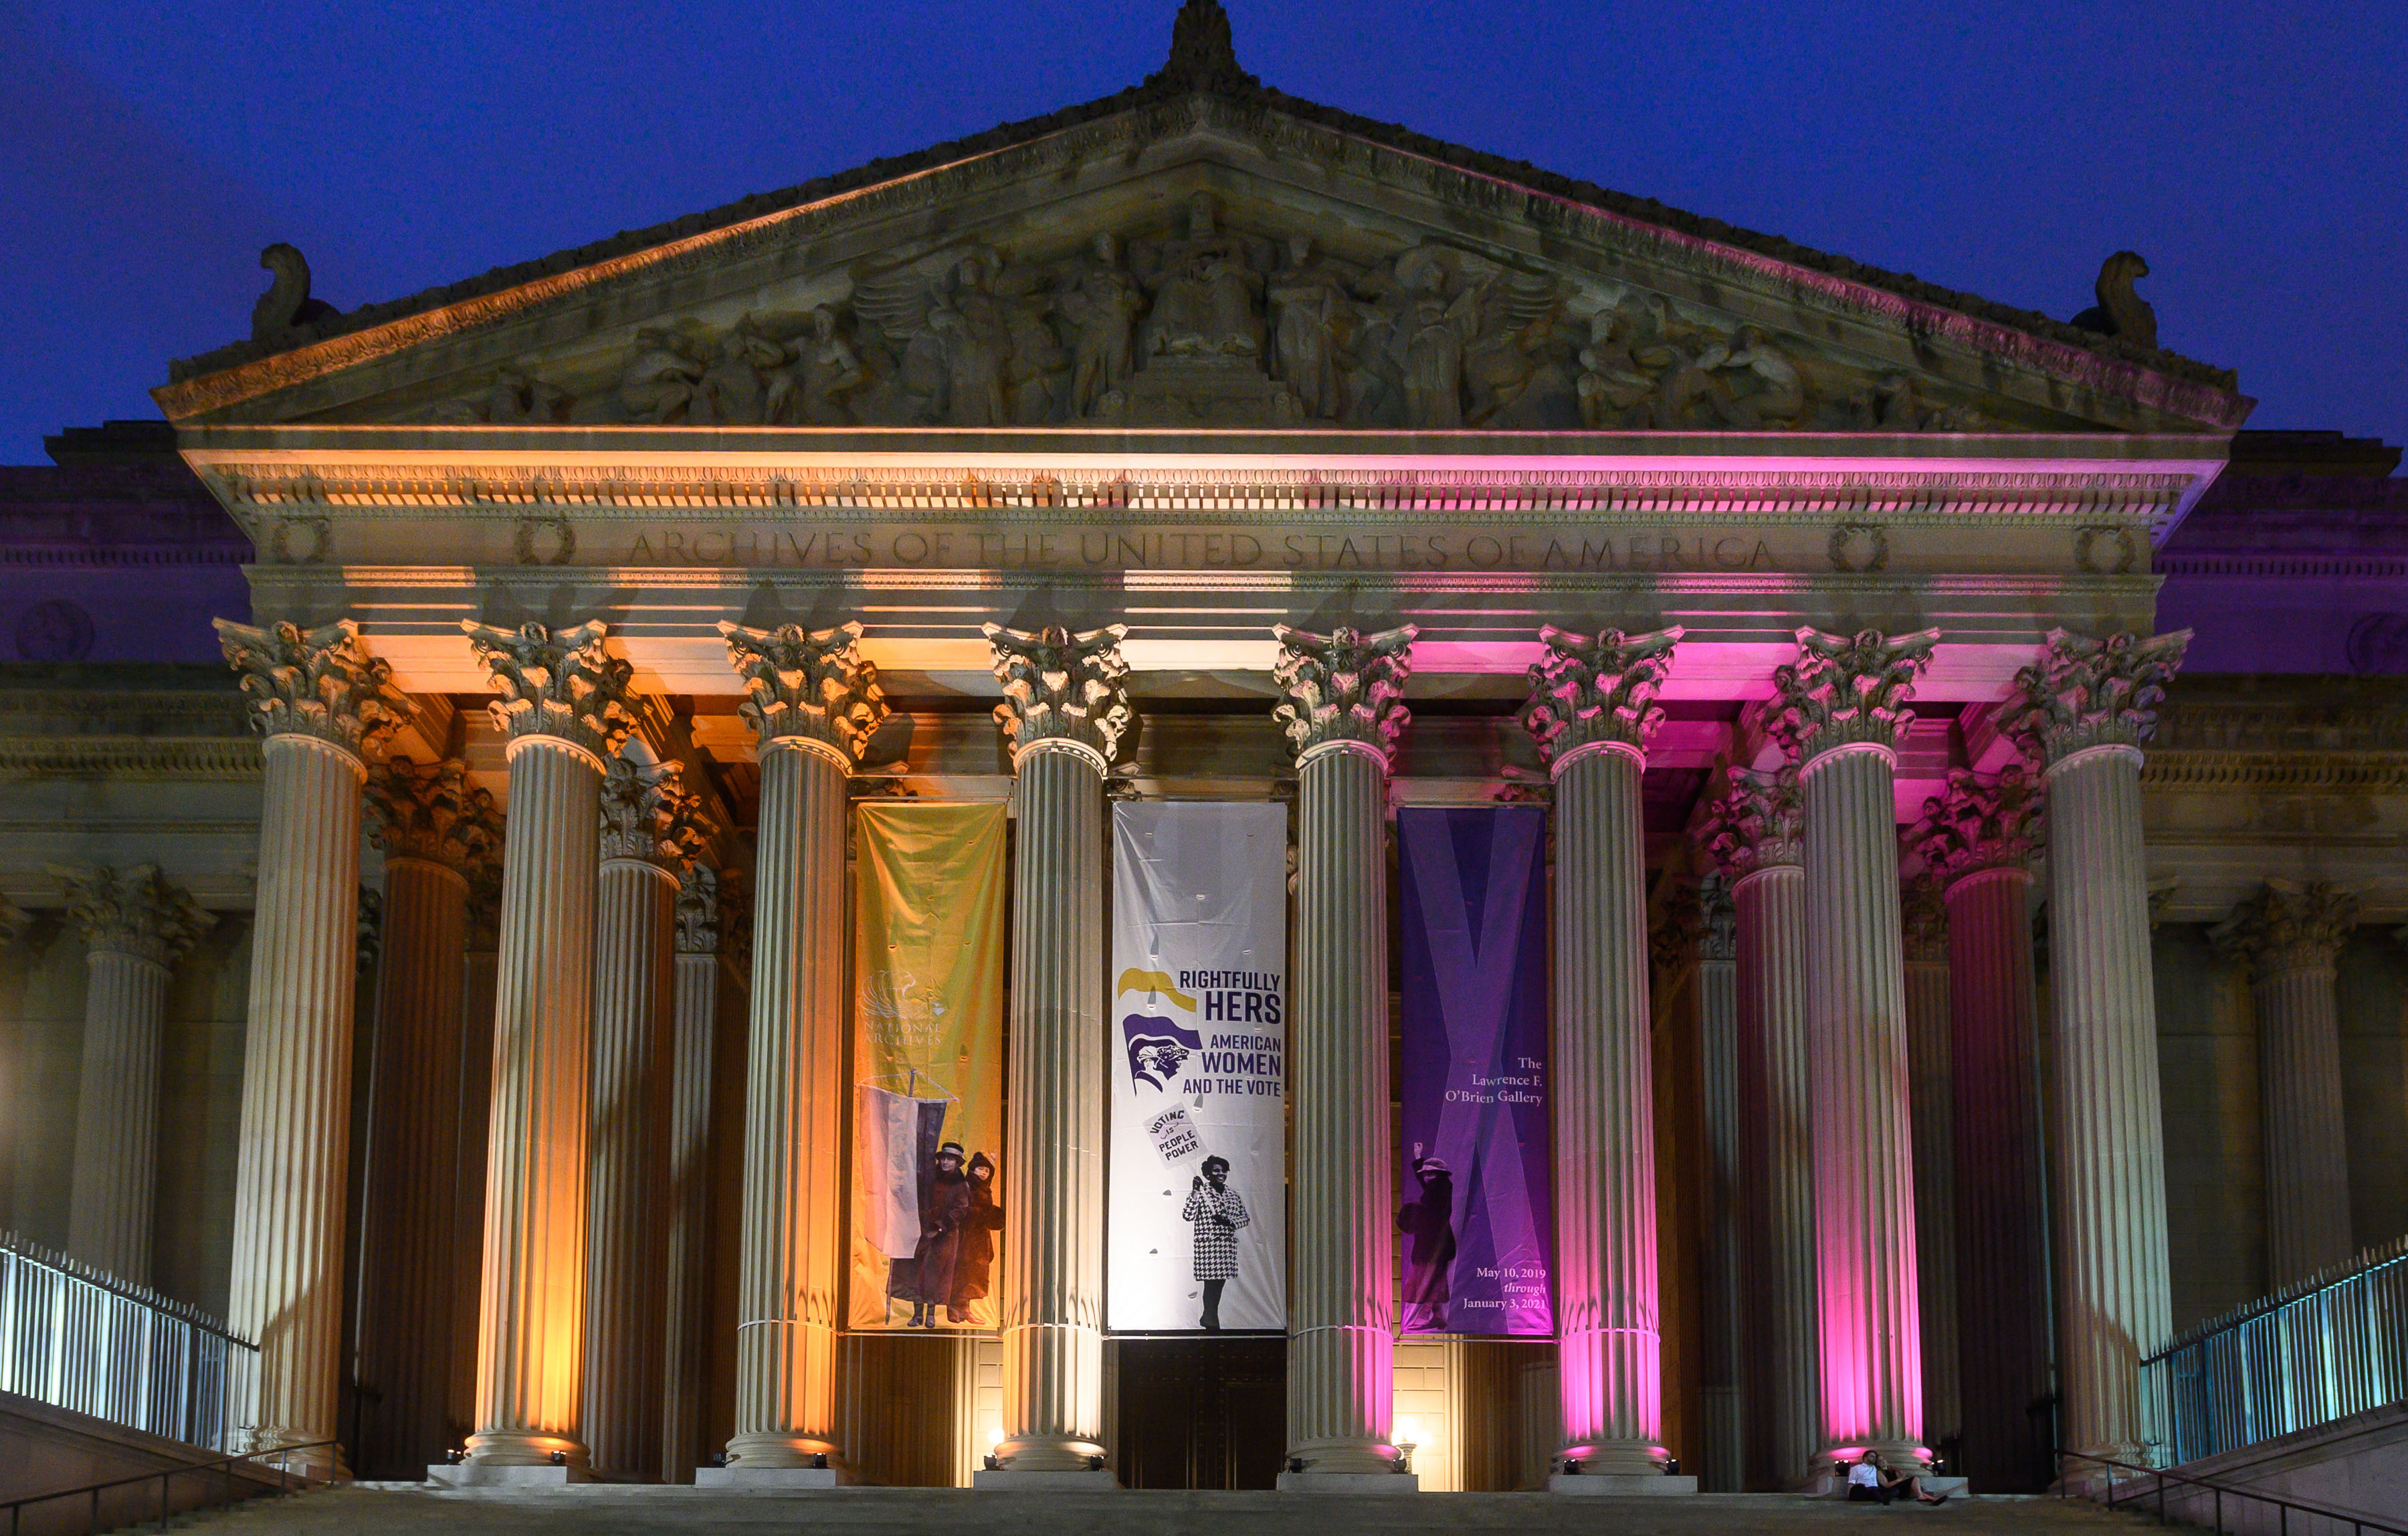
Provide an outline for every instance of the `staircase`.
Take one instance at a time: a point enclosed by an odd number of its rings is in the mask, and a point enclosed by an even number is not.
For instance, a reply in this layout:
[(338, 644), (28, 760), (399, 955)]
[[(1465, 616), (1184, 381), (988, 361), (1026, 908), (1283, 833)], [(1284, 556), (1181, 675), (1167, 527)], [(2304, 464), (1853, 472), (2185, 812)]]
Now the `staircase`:
[(1942, 1507), (1876, 1507), (1784, 1496), (1714, 1495), (1676, 1498), (1569, 1498), (1540, 1493), (1347, 1496), (1238, 1492), (1001, 1493), (924, 1488), (862, 1488), (804, 1493), (600, 1485), (553, 1490), (437, 1489), (425, 1485), (358, 1484), (213, 1514), (190, 1522), (217, 1536), (613, 1536), (678, 1531), (791, 1536), (798, 1529), (838, 1536), (1401, 1536), (1421, 1532), (1512, 1532), (1518, 1536), (1680, 1536), (1734, 1532), (1806, 1536), (1911, 1526), (1954, 1536), (2069, 1536), (2131, 1529), (2135, 1516), (2107, 1513), (2087, 1502), (2042, 1498), (1957, 1498)]

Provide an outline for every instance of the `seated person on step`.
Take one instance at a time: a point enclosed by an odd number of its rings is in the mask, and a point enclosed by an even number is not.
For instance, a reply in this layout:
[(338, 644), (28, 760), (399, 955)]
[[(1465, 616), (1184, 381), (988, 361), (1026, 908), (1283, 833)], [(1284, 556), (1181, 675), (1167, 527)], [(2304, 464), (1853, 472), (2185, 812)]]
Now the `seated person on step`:
[(1896, 1498), (1911, 1497), (1920, 1502), (1935, 1505), (1944, 1503), (1948, 1495), (1933, 1495), (1923, 1488), (1919, 1477), (1910, 1473), (1892, 1474), (1885, 1468), (1876, 1453), (1869, 1449), (1847, 1471), (1847, 1497), (1850, 1501), (1889, 1503)]

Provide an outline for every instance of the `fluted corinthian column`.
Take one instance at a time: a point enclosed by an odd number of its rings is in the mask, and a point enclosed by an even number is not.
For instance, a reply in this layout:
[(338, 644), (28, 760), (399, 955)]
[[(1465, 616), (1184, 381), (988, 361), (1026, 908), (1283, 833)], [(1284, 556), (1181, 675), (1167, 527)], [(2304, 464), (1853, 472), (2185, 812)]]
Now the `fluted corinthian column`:
[(1083, 1471), (1102, 1454), (1103, 1153), (1105, 1124), (1103, 777), (1133, 716), (1125, 689), (1120, 624), (1077, 634), (1056, 626), (1027, 633), (985, 624), (1005, 701), (995, 712), (1012, 752), (1018, 826), (1013, 881), (1005, 1217), (1001, 1294), (1004, 1438), (994, 1450), (1001, 1471), (978, 1474), (981, 1484), (1008, 1483), (1012, 1474)]
[(1956, 1266), (1956, 1262), (1950, 987), (1945, 907), (1936, 881), (1927, 877), (1907, 881), (1900, 889), (1919, 1312), (1921, 1328), (1925, 1435), (1935, 1447), (1956, 1438), (1960, 1426)]
[(477, 1423), (482, 1245), (494, 1052), (493, 1047), (504, 823), (489, 791), (473, 787), (466, 792), (474, 812), (487, 820), (494, 840), (488, 852), (467, 868), (468, 890), (458, 1080), (462, 1087), (452, 1120), (455, 1166), (452, 1261), (454, 1301), (446, 1417), (447, 1449), (461, 1446)]
[(1742, 1219), (1741, 1250), (1747, 1314), (1742, 1371), (1746, 1486), (1756, 1491), (1787, 1489), (1807, 1478), (1821, 1443), (1820, 1352), (1816, 1204), (1812, 1164), (1812, 1106), (1814, 1095), (1808, 1048), (1801, 796), (1793, 775), (1764, 776), (1727, 765), (1700, 834), (1731, 885), (1735, 922)]
[(695, 864), (683, 876), (676, 905), (674, 1022), (669, 1072), (668, 1191), (666, 1218), (661, 1480), (673, 1485), (693, 1481), (703, 1405), (702, 1380), (708, 1358), (709, 1167), (715, 1034), (721, 956), (721, 873), (707, 864)]
[(588, 1098), (592, 1044), (601, 785), (606, 765), (633, 728), (624, 702), (631, 666), (607, 653), (600, 621), (555, 632), (533, 622), (513, 632), (464, 620), (470, 644), (499, 696), (488, 708), (507, 740), (509, 784), (498, 955), (480, 1301), (478, 1430), (469, 1437), (466, 1466), (437, 1472), (453, 1481), (523, 1481), (591, 1475), (581, 1424), (589, 1179)]
[(2249, 966), (2259, 1043), (2262, 1153), (2266, 1180), (2268, 1289), (2280, 1289), (2348, 1261), (2353, 1251), (2347, 1145), (2344, 1131), (2336, 995), (2337, 956), (2357, 921), (2358, 897), (2325, 883), (2302, 888), (2285, 882), (2269, 882), (2214, 931), (2217, 946)]
[(1833, 1451), (1875, 1448), (1895, 1467), (1924, 1464), (1920, 1328), (1894, 787), (1895, 748), (1915, 680), (1928, 664), (1937, 631), (1888, 638), (1869, 630), (1846, 638), (1800, 628), (1799, 662), (1774, 672), (1780, 705), (1771, 724), (1798, 765), (1804, 797), (1808, 996), (1819, 1263), (1825, 1445)]
[[(1682, 633), (1677, 627), (1633, 638), (1612, 630), (1590, 638), (1549, 626), (1541, 631), (1544, 655), (1530, 670), (1531, 694), (1521, 717), (1550, 766), (1555, 793), (1553, 1090), (1556, 1230), (1555, 1278), (1564, 1463), (1576, 1475), (1660, 1475), (1668, 1455), (1662, 1441), (1648, 936), (1640, 791), (1647, 740), (1664, 715), (1654, 702)], [(1557, 1486), (1592, 1486), (1566, 1477)]]
[[(257, 1402), (241, 1450), (303, 1443), (335, 1438), (342, 1313), (341, 1257), (356, 961), (362, 790), (367, 768), (399, 726), (407, 702), (393, 685), (389, 665), (369, 654), (350, 620), (311, 630), (284, 623), (264, 630), (218, 620), (215, 624), (229, 663), (239, 675), (249, 718), (264, 738), (265, 775), (233, 1229), (229, 1328), (260, 1345)], [(312, 1450), (299, 1458), (330, 1469), (340, 1463), (331, 1451)]]
[(2037, 1022), (2027, 861), (2037, 846), (2043, 797), (2020, 765), (2008, 765), (1994, 779), (1951, 769), (1945, 795), (1930, 799), (1907, 840), (1945, 895), (1948, 1003), (1960, 1418), (1959, 1467), (1979, 1490), (2002, 1492), (2032, 1491), (2045, 1485), (2052, 1471), (2045, 1414), (2032, 1411), (2049, 1397), (2052, 1382), (2044, 1164), (2038, 1090)]
[(415, 1477), (452, 1444), (449, 1378), (456, 1313), (474, 1307), (474, 1292), (461, 1293), (449, 1235), (455, 1230), (459, 1154), (455, 1114), (462, 1089), (462, 1037), (469, 868), (498, 852), (499, 824), (488, 797), (466, 784), (466, 764), (454, 759), (423, 766), (398, 755), (371, 772), (366, 790), (372, 836), (385, 854), (381, 948), (367, 1142), (357, 1350), (361, 1380), (378, 1395), (363, 1418), (358, 1454), (365, 1477)]
[[(875, 668), (857, 653), (858, 624), (813, 633), (790, 624), (767, 632), (722, 623), (731, 664), (748, 691), (738, 711), (756, 733), (761, 783), (753, 885), (754, 935), (750, 990), (737, 1400), (726, 1477), (784, 1479), (838, 1459), (836, 1393), (838, 1304), (842, 1249), (841, 1135), (847, 1093), (841, 1072), (846, 1020), (844, 871), (846, 780), (888, 711)], [(696, 1482), (724, 1480), (703, 1469)]]
[(1742, 1239), (1744, 1205), (1742, 1074), (1739, 1035), (1736, 914), (1727, 880), (1718, 870), (1708, 873), (1698, 887), (1699, 946), (1698, 973), (1701, 1092), (1708, 1156), (1704, 1273), (1705, 1306), (1703, 1389), (1706, 1442), (1698, 1486), (1709, 1492), (1740, 1492), (1746, 1486), (1747, 1441), (1743, 1391), (1747, 1308)]
[(185, 891), (166, 883), (154, 865), (120, 871), (102, 868), (80, 871), (68, 879), (68, 912), (86, 939), (88, 974), (73, 1160), (67, 1251), (72, 1257), (141, 1287), (150, 1285), (156, 1182), (161, 1039), (166, 988), (176, 963), (211, 923)]
[(682, 876), (717, 827), (700, 813), (698, 797), (683, 789), (679, 764), (639, 765), (623, 755), (609, 759), (602, 784), (591, 1087), (583, 1420), (595, 1474), (612, 1481), (648, 1481), (660, 1475), (667, 1340), (666, 1270), (671, 1050), (675, 1020), (674, 912)]
[(2140, 1360), (2167, 1342), (2171, 1322), (2163, 1148), (2140, 786), (2141, 745), (2155, 727), (2154, 710), (2189, 639), (2187, 631), (2144, 639), (2126, 633), (2099, 640), (2052, 630), (2039, 664), (2021, 670), (2004, 725), (2029, 758), (2045, 764), (2050, 840), (2048, 925), (2052, 974), (2056, 1244), (2061, 1446), (2069, 1452), (2138, 1460), (2153, 1436), (2138, 1377)]
[[(1281, 1473), (1282, 1486), (1312, 1486), (1315, 1475), (1392, 1473), (1394, 1284), (1390, 1212), (1394, 1195), (1389, 1113), (1385, 784), (1397, 741), (1410, 718), (1402, 701), (1415, 629), (1410, 625), (1369, 636), (1342, 626), (1325, 638), (1281, 625), (1273, 630), (1283, 648), (1272, 675), (1285, 700), (1272, 711), (1297, 752), (1299, 832), (1290, 1049), (1294, 1164), (1287, 1402), (1290, 1472)], [(1411, 1490), (1418, 1481), (1405, 1474), (1363, 1485)]]

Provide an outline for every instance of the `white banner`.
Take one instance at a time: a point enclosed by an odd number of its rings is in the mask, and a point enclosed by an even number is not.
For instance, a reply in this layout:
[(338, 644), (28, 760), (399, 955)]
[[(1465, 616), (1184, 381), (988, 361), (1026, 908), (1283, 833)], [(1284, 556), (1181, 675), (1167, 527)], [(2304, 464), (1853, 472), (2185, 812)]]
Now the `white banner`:
[(1265, 804), (1129, 802), (1114, 805), (1114, 927), (1110, 1028), (1112, 1084), (1107, 1323), (1115, 1331), (1284, 1329), (1284, 1304), (1285, 807)]

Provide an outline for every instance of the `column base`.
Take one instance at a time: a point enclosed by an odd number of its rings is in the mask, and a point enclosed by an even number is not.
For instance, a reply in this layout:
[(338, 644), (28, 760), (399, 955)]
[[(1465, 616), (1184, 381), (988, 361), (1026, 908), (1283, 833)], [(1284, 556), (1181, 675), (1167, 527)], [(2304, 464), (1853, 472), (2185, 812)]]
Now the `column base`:
[(1420, 1491), (1418, 1475), (1411, 1472), (1354, 1472), (1283, 1471), (1276, 1475), (1276, 1488), (1281, 1491), (1341, 1494), (1383, 1493), (1412, 1494)]
[(1002, 1468), (973, 1471), (973, 1489), (994, 1491), (1113, 1491), (1119, 1488), (1115, 1473), (1107, 1468), (1088, 1470), (1019, 1470)]
[(791, 1489), (831, 1488), (846, 1486), (848, 1476), (843, 1469), (833, 1467), (757, 1467), (727, 1466), (695, 1468), (694, 1486), (698, 1488), (775, 1488)]
[(428, 1480), (437, 1485), (457, 1487), (562, 1487), (598, 1481), (589, 1469), (560, 1465), (526, 1465), (466, 1462), (457, 1464), (438, 1464), (428, 1467)]
[(1571, 1495), (1627, 1497), (1693, 1495), (1698, 1492), (1698, 1479), (1694, 1475), (1653, 1473), (1555, 1473), (1549, 1476), (1548, 1492)]

